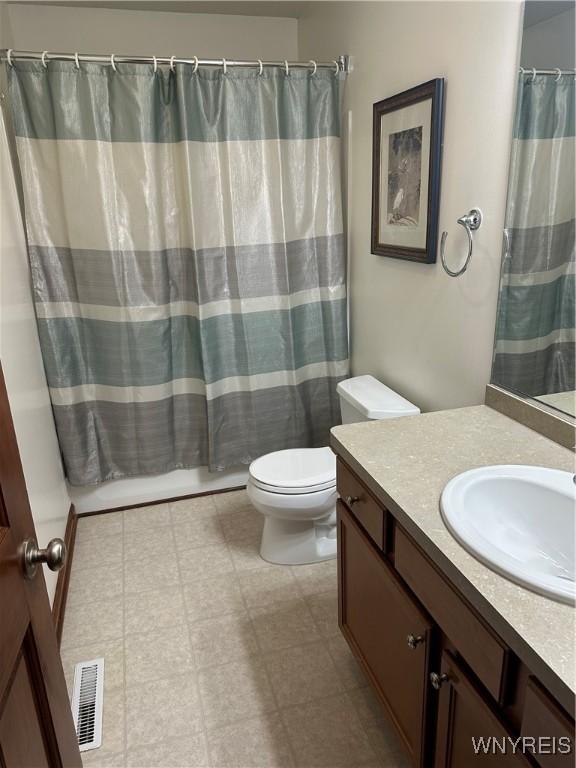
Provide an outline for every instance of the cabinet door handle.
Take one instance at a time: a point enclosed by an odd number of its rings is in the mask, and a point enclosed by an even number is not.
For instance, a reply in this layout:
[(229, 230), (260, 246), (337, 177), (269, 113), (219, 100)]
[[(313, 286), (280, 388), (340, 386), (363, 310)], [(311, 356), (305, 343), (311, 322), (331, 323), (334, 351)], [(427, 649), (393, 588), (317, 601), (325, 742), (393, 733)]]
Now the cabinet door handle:
[(449, 680), (449, 676), (444, 673), (440, 674), (432, 672), (429, 679), (432, 686), (435, 690), (440, 690), (443, 683)]
[(355, 504), (359, 502), (361, 500), (360, 497), (354, 496), (347, 496), (345, 500), (349, 507), (351, 507)]
[(417, 636), (413, 634), (407, 634), (407, 644), (409, 648), (413, 650), (416, 649), (419, 644), (424, 643), (425, 639), (424, 636), (420, 635)]

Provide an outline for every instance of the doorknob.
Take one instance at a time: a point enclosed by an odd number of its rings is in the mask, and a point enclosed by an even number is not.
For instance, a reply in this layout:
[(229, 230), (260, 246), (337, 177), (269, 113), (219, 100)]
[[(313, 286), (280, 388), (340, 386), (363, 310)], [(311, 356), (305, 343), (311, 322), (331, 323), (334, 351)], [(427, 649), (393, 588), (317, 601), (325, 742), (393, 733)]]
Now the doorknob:
[(32, 579), (36, 572), (39, 563), (45, 563), (51, 571), (59, 571), (65, 563), (67, 554), (66, 546), (63, 540), (59, 538), (55, 538), (50, 541), (45, 549), (39, 549), (36, 539), (32, 538), (23, 542), (22, 549), (22, 564), (25, 578)]
[(440, 690), (443, 683), (449, 680), (449, 676), (444, 673), (439, 674), (434, 672), (430, 674), (429, 678), (432, 686), (435, 690)]

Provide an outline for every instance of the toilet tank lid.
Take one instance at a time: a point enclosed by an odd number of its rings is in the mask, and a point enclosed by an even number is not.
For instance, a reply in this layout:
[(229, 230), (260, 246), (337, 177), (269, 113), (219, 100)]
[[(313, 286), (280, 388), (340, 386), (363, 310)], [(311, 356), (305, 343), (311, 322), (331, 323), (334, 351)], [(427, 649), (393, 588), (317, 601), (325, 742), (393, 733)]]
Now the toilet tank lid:
[(400, 395), (370, 375), (363, 375), (341, 381), (337, 386), (337, 393), (366, 417), (373, 420), (392, 418), (408, 415), (415, 415), (420, 413), (420, 409)]

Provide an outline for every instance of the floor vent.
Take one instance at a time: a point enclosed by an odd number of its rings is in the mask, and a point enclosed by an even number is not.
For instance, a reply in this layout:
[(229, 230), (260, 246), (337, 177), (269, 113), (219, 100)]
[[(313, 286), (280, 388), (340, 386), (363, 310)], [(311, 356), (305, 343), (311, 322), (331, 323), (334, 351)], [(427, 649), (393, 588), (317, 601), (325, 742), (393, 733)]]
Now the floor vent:
[(75, 668), (74, 685), (72, 701), (72, 709), (80, 752), (100, 748), (102, 740), (103, 690), (104, 670), (104, 658), (98, 658), (93, 660), (78, 663)]

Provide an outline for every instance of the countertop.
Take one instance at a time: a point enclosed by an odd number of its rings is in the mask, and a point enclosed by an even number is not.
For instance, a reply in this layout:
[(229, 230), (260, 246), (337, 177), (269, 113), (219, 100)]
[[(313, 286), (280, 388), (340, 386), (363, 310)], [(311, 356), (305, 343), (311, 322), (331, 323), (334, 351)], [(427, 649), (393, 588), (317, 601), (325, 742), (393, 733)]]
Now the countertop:
[(576, 688), (576, 612), (573, 606), (559, 603), (520, 587), (496, 573), (470, 555), (447, 530), (441, 518), (439, 500), (444, 486), (452, 477), (471, 468), (497, 464), (521, 464), (545, 466), (574, 472), (574, 456), (572, 452), (487, 406), (476, 406), (389, 420), (343, 425), (332, 429), (331, 445), (421, 546), (441, 570), (542, 682), (568, 710), (572, 710)]

